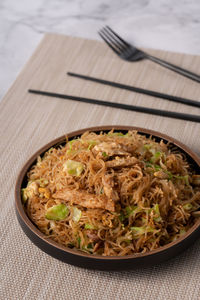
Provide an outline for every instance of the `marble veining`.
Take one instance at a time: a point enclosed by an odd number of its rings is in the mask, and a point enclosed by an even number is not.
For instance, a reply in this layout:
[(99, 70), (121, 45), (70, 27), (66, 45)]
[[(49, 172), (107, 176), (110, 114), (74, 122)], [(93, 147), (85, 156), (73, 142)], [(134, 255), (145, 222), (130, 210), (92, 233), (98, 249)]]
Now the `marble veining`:
[(0, 0), (0, 64), (1, 68), (0, 75), (0, 100), (6, 92), (25, 63), (31, 55), (45, 32), (52, 32), (94, 39), (100, 39), (97, 33), (97, 31), (106, 24), (114, 28), (121, 35), (126, 39), (140, 47), (153, 48), (200, 55), (200, 0), (181, 0), (177, 1), (171, 0), (33, 0)]

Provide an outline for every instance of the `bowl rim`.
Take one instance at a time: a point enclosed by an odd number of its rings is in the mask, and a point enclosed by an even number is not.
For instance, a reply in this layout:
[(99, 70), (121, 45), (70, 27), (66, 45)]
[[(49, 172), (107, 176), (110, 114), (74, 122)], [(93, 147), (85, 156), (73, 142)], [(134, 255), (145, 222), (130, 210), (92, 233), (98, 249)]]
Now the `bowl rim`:
[(169, 142), (177, 147), (188, 155), (198, 166), (200, 169), (200, 157), (195, 153), (189, 147), (185, 145), (181, 142), (174, 138), (160, 132), (149, 129), (144, 128), (135, 126), (113, 125), (103, 125), (101, 126), (96, 126), (84, 128), (72, 131), (50, 141), (37, 150), (24, 164), (18, 174), (15, 186), (15, 206), (16, 212), (25, 225), (30, 231), (40, 239), (47, 244), (67, 253), (80, 257), (98, 260), (101, 261), (122, 261), (136, 259), (145, 257), (149, 257), (156, 254), (165, 252), (179, 244), (184, 240), (190, 237), (192, 233), (199, 229), (200, 225), (200, 218), (196, 221), (192, 227), (181, 237), (176, 240), (158, 248), (154, 250), (149, 251), (145, 253), (137, 253), (124, 256), (105, 256), (93, 254), (86, 253), (81, 251), (77, 249), (71, 249), (54, 241), (49, 238), (37, 228), (35, 224), (30, 220), (23, 207), (21, 199), (21, 187), (23, 180), (32, 164), (36, 161), (37, 157), (42, 154), (50, 148), (60, 144), (66, 140), (66, 135), (70, 140), (70, 138), (78, 136), (82, 134), (87, 131), (92, 131), (96, 132), (113, 130), (122, 131), (135, 130), (139, 133), (159, 138)]

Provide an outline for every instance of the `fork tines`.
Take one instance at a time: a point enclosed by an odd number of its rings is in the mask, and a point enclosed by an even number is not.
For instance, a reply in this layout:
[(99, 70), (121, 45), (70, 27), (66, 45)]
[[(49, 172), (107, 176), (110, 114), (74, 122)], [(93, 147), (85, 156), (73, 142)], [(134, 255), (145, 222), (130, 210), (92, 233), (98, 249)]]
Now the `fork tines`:
[(101, 37), (106, 43), (115, 53), (119, 55), (121, 52), (127, 48), (127, 46), (131, 46), (124, 40), (108, 26), (106, 26), (98, 32)]

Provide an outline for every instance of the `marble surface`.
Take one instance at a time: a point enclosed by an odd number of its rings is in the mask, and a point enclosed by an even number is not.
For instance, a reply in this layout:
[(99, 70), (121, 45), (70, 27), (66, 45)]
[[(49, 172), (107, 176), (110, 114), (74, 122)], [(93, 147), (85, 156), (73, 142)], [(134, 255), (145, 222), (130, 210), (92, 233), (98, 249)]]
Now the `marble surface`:
[(192, 54), (200, 54), (200, 0), (181, 0), (177, 1), (171, 0), (66, 0), (0, 0), (0, 100), (2, 98), (28, 59), (43, 36), (45, 32), (53, 32), (94, 39), (99, 39), (97, 31), (106, 24), (110, 26), (126, 39), (141, 47), (153, 48)]

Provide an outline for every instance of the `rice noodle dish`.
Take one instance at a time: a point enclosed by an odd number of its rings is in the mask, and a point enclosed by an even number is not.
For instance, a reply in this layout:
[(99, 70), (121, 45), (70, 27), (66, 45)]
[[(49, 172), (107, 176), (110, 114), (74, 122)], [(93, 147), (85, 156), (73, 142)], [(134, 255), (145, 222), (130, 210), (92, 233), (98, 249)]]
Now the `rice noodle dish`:
[(140, 134), (133, 129), (125, 133), (112, 131), (96, 133), (87, 131), (80, 136), (71, 140), (66, 139), (66, 143), (53, 147), (37, 158), (37, 162), (32, 166), (27, 175), (27, 184), (22, 190), (22, 200), (26, 213), (39, 230), (49, 238), (61, 245), (92, 254), (107, 256), (122, 256), (151, 251), (174, 241), (186, 233), (188, 229), (192, 227), (200, 213), (200, 175), (196, 173), (181, 151), (162, 140), (158, 142), (153, 138)]

